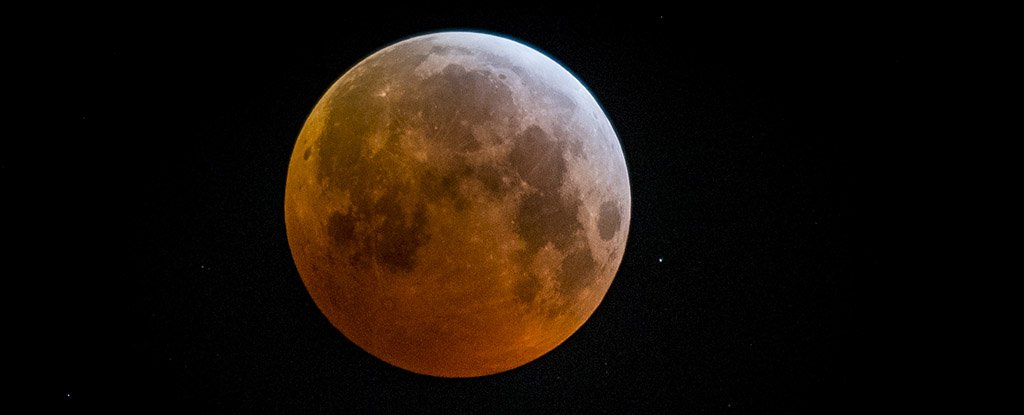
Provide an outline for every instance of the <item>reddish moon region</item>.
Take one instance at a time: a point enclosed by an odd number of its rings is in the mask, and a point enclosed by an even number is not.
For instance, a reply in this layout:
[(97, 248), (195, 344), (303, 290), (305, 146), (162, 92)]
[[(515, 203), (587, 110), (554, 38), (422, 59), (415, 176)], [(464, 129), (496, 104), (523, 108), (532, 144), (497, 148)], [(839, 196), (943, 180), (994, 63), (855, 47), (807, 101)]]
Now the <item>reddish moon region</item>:
[(502, 37), (470, 32), (443, 32), (400, 41), (365, 58), (341, 76), (316, 104), (300, 132), (289, 164), (285, 196), (285, 220), (290, 248), (301, 278), (321, 312), (348, 339), (382, 361), (416, 373), (442, 377), (475, 377), (503, 372), (531, 362), (561, 344), (587, 321), (607, 293), (623, 257), (630, 219), (630, 186), (622, 147), (604, 111), (584, 85), (558, 63), (533, 48)]

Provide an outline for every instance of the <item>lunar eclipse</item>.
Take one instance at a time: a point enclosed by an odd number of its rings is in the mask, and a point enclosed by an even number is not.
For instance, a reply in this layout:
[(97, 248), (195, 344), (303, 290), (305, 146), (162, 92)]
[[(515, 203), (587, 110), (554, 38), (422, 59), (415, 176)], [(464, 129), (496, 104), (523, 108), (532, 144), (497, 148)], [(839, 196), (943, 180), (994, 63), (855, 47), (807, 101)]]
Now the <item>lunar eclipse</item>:
[(388, 363), (413, 372), (442, 377), (473, 377), (503, 372), (525, 364), (554, 349), (586, 322), (608, 291), (623, 256), (630, 220), (630, 186), (622, 148), (609, 120), (594, 97), (569, 71), (539, 51), (505, 38), (480, 33), (446, 32), (415, 37), (386, 47), (353, 66), (322, 96), (303, 126), (289, 163), (285, 199), (285, 220), (291, 253), (308, 292), (329, 321), (356, 345)]

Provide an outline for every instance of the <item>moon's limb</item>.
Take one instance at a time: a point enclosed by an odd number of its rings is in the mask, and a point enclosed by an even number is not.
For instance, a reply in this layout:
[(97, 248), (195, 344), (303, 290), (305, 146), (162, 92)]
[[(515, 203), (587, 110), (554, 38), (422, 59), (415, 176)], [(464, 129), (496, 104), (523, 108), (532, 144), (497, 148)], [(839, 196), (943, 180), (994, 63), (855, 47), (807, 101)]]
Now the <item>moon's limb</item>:
[(321, 311), (354, 343), (391, 364), (419, 373), (456, 377), (486, 375), (520, 366), (553, 349), (583, 324), (601, 301), (619, 267), (628, 231), (630, 212), (629, 182), (619, 141), (599, 105), (581, 83), (553, 60), (519, 43), (493, 36), (473, 33), (439, 33), (406, 40), (379, 51), (352, 68), (327, 91), (303, 126), (290, 162), (285, 205), (289, 242), (300, 274)]

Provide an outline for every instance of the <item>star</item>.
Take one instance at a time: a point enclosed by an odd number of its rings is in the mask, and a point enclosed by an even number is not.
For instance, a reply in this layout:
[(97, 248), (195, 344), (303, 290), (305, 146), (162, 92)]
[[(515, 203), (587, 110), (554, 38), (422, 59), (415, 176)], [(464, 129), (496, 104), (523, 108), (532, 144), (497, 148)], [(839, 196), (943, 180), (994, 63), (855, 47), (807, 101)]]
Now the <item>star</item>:
[(663, 262), (663, 258), (661, 257), (659, 257), (658, 260), (659, 263), (662, 263)]

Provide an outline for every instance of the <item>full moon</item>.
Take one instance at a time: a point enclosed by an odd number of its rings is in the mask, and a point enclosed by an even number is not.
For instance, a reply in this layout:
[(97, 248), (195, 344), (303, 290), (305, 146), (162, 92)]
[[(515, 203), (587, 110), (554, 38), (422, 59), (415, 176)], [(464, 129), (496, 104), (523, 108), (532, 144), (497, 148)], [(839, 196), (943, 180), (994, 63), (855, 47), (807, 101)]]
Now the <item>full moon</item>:
[(333, 84), (314, 107), (298, 136), (289, 165), (285, 195), (285, 220), (290, 248), (300, 276), (319, 309), (344, 336), (366, 351), (388, 363), (416, 373), (442, 377), (474, 377), (502, 372), (524, 365), (557, 347), (585, 323), (605, 296), (622, 260), (630, 219), (630, 187), (624, 156), (618, 139), (603, 109), (580, 81), (558, 63), (535, 49), (508, 39), (480, 33), (446, 32), (415, 37), (389, 46), (360, 61)]

